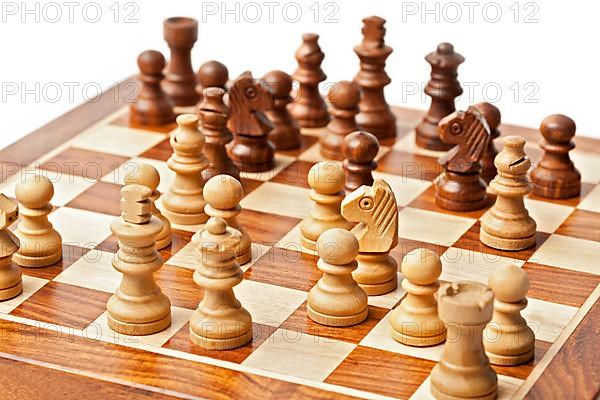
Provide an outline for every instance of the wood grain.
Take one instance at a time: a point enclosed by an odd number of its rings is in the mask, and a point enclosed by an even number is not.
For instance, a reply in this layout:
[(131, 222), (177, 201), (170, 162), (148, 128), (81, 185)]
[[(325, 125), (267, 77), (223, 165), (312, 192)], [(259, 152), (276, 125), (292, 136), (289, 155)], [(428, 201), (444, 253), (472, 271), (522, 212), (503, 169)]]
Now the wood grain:
[(454, 211), (445, 209), (438, 206), (435, 199), (435, 188), (433, 184), (408, 205), (412, 207), (452, 215), (463, 217), (479, 219), (495, 201), (495, 197), (493, 195), (489, 195), (487, 199), (487, 206), (482, 209), (471, 211)]
[(555, 303), (559, 303), (577, 307), (581, 307), (592, 292), (600, 282), (600, 275), (573, 271), (570, 270), (547, 266), (530, 262), (526, 262), (523, 267), (527, 272), (530, 282), (530, 288), (527, 296)]
[(595, 241), (600, 241), (600, 214), (577, 209), (566, 219), (556, 232), (557, 234)]
[(64, 174), (81, 176), (90, 180), (99, 180), (104, 176), (113, 171), (117, 170), (119, 166), (128, 160), (129, 158), (121, 156), (82, 149), (70, 147), (46, 161), (41, 166), (42, 169), (46, 169), (53, 172)]
[[(99, 380), (93, 378), (29, 363), (3, 358), (0, 354), (0, 385), (2, 389), (2, 398), (8, 400), (17, 399), (21, 400), (36, 399), (50, 399), (79, 400), (93, 397), (101, 393), (103, 397), (115, 400), (162, 399), (173, 399), (178, 398), (161, 393), (127, 385)], [(22, 382), (28, 382), (24, 386)]]
[(66, 205), (66, 206), (106, 214), (117, 216), (121, 215), (120, 204), (120, 200), (121, 196), (120, 191), (122, 186), (117, 184), (102, 182), (97, 182), (91, 187)]
[(63, 243), (62, 247), (63, 253), (62, 259), (58, 262), (50, 266), (41, 268), (22, 268), (23, 274), (49, 280), (53, 279), (79, 259), (89, 252), (90, 248), (85, 248), (69, 245)]
[(242, 212), (237, 217), (238, 221), (250, 235), (253, 243), (259, 243), (268, 246), (272, 246), (289, 232), (292, 228), (302, 221), (297, 218), (271, 214), (242, 208)]
[(247, 279), (294, 289), (306, 291), (310, 290), (316, 283), (321, 276), (321, 272), (316, 268), (317, 256), (274, 247), (257, 260), (245, 274), (245, 279)]
[(17, 357), (55, 364), (66, 368), (79, 370), (83, 373), (100, 375), (107, 380), (119, 380), (146, 385), (204, 398), (219, 399), (241, 398), (248, 399), (281, 398), (298, 399), (303, 398), (326, 399), (348, 399), (352, 397), (307, 386), (282, 381), (249, 373), (236, 371), (193, 361), (185, 360), (110, 343), (95, 341), (76, 336), (62, 337), (57, 340), (45, 340), (44, 337), (53, 338), (56, 332), (4, 320), (0, 324), (3, 340), (0, 341), (0, 353), (7, 353)]
[[(359, 346), (324, 380), (327, 382), (361, 389), (384, 395), (407, 399), (412, 395), (429, 375), (431, 370), (435, 364), (435, 362), (395, 353), (391, 354), (375, 348)], [(383, 358), (387, 359), (385, 363), (378, 362)]]
[(443, 172), (443, 168), (439, 163), (436, 158), (410, 153), (395, 150), (391, 150), (378, 161), (378, 166), (377, 171), (399, 175), (414, 179), (432, 181), (441, 173)]
[(543, 372), (539, 379), (525, 397), (531, 399), (597, 399), (600, 394), (600, 370), (598, 362), (598, 350), (600, 346), (600, 335), (598, 331), (600, 324), (600, 301), (596, 301), (590, 310)]

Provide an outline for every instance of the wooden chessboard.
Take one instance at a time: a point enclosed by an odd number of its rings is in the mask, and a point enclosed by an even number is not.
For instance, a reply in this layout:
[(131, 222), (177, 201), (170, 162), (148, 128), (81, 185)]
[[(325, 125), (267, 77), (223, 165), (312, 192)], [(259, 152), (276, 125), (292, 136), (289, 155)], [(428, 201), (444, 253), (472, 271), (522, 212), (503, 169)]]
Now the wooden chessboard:
[[(173, 324), (170, 329), (148, 337), (127, 337), (108, 330), (104, 305), (121, 280), (110, 262), (117, 245), (108, 224), (119, 215), (119, 192), (125, 172), (138, 160), (156, 166), (162, 175), (161, 191), (167, 188), (173, 176), (165, 162), (171, 153), (167, 135), (172, 126), (152, 131), (128, 126), (128, 108), (121, 99), (128, 94), (123, 84), (103, 95), (98, 101), (81, 106), (1, 151), (3, 193), (14, 197), (14, 186), (26, 169), (41, 169), (55, 182), (54, 210), (49, 218), (64, 239), (64, 260), (57, 265), (38, 269), (24, 269), (24, 294), (0, 305), (0, 359), (2, 395), (17, 393), (19, 398), (35, 397), (88, 398), (102, 393), (103, 398), (301, 398), (429, 398), (429, 375), (443, 347), (413, 348), (396, 343), (389, 335), (389, 314), (405, 293), (400, 288), (390, 294), (369, 299), (369, 318), (362, 324), (347, 328), (331, 328), (317, 325), (306, 317), (306, 294), (319, 278), (315, 255), (298, 245), (299, 223), (309, 210), (306, 170), (320, 158), (317, 145), (319, 130), (304, 131), (301, 150), (277, 153), (275, 170), (258, 174), (243, 174), (245, 193), (240, 221), (254, 240), (252, 263), (244, 266), (245, 279), (236, 289), (237, 296), (254, 317), (254, 342), (235, 351), (205, 351), (189, 342), (187, 321), (203, 295), (191, 278), (197, 262), (189, 238), (198, 227), (173, 226), (173, 245), (162, 252), (166, 264), (156, 275), (159, 284), (172, 301)], [(468, 279), (486, 283), (491, 270), (504, 263), (513, 262), (527, 270), (530, 279), (529, 304), (524, 314), (536, 333), (535, 361), (518, 367), (497, 367), (500, 398), (592, 398), (600, 388), (600, 370), (597, 366), (600, 318), (600, 141), (579, 136), (572, 156), (584, 179), (582, 197), (556, 202), (530, 195), (525, 202), (538, 227), (536, 248), (515, 253), (488, 249), (478, 241), (479, 219), (484, 211), (457, 213), (440, 210), (434, 203), (432, 180), (441, 171), (436, 161), (439, 154), (414, 147), (414, 129), (423, 112), (394, 107), (398, 120), (398, 138), (382, 143), (376, 176), (386, 179), (394, 188), (399, 210), (399, 244), (392, 254), (399, 261), (411, 248), (428, 247), (442, 256), (444, 281)], [(535, 162), (541, 157), (536, 130), (503, 125), (502, 134), (520, 134), (529, 140), (526, 150)]]

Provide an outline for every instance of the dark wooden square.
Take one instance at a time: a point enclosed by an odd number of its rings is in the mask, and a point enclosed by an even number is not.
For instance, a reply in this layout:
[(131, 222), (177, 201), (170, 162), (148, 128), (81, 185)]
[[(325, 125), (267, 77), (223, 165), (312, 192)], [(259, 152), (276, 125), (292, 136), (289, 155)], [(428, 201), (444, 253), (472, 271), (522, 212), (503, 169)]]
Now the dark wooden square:
[(116, 170), (122, 163), (126, 162), (129, 158), (121, 156), (82, 149), (70, 147), (43, 163), (40, 168), (62, 174), (77, 175), (92, 180), (99, 180), (108, 173)]

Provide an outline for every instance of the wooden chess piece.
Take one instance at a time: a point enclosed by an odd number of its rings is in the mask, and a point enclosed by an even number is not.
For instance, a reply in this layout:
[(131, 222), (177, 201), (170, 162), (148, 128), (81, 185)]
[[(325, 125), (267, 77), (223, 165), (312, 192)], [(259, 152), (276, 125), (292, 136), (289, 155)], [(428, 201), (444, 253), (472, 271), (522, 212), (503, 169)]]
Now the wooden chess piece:
[(463, 93), (463, 91), (457, 78), (457, 74), (458, 66), (465, 60), (463, 56), (455, 52), (452, 44), (448, 43), (440, 43), (436, 51), (427, 55), (425, 59), (431, 66), (431, 79), (425, 88), (425, 93), (431, 97), (431, 105), (427, 113), (422, 121), (416, 128), (416, 144), (421, 147), (432, 150), (441, 151), (446, 151), (451, 149), (452, 145), (444, 143), (439, 137), (438, 130), (438, 124), (442, 118), (454, 112), (455, 110), (455, 98)]
[(111, 223), (110, 227), (112, 232), (118, 239), (119, 250), (112, 261), (113, 267), (122, 274), (121, 282), (115, 293), (107, 302), (107, 314), (108, 324), (111, 329), (119, 333), (136, 336), (153, 334), (165, 330), (171, 323), (170, 301), (157, 284), (153, 274), (163, 266), (163, 260), (156, 248), (155, 240), (164, 227), (162, 221), (152, 215), (152, 190), (144, 185), (125, 185), (121, 191), (121, 205), (122, 215)]
[(203, 91), (207, 88), (220, 88), (226, 91), (226, 86), (229, 79), (229, 73), (227, 67), (223, 64), (214, 60), (210, 60), (201, 65), (196, 74), (196, 83), (195, 91), (199, 98), (198, 105), (202, 102), (203, 96)]
[(342, 165), (346, 175), (345, 184), (345, 190), (346, 194), (353, 192), (362, 185), (371, 186), (373, 183), (372, 171), (377, 167), (377, 162), (374, 160), (379, 151), (379, 143), (376, 137), (368, 132), (360, 131), (356, 131), (346, 136), (342, 147), (342, 151), (345, 158)]
[(162, 202), (164, 213), (171, 223), (186, 225), (192, 225), (204, 223), (208, 218), (204, 211), (205, 201), (203, 197), (204, 180), (201, 172), (208, 167), (208, 161), (203, 153), (204, 137), (198, 129), (198, 117), (192, 114), (183, 114), (177, 117), (178, 128), (171, 133), (170, 142), (174, 152), (167, 162), (168, 167), (175, 172), (175, 178), (169, 190), (163, 195)]
[(155, 203), (162, 194), (157, 189), (160, 183), (160, 176), (156, 168), (146, 163), (141, 163), (135, 166), (137, 167), (125, 177), (124, 181), (125, 185), (137, 184), (149, 188), (151, 191), (150, 199), (151, 203), (151, 213), (163, 223), (163, 227), (156, 239), (156, 248), (160, 250), (167, 247), (171, 244), (171, 226), (169, 221), (156, 206)]
[(287, 108), (288, 104), (292, 103), (292, 98), (290, 94), (292, 90), (292, 79), (289, 75), (282, 71), (275, 70), (269, 72), (263, 76), (262, 80), (271, 92), (273, 97), (273, 107), (265, 112), (274, 127), (269, 134), (269, 139), (274, 145), (276, 150), (290, 150), (300, 148), (301, 142), (300, 130), (297, 123), (291, 116)]
[(494, 160), (498, 152), (494, 142), (496, 138), (500, 137), (499, 127), (501, 123), (501, 114), (499, 109), (491, 103), (485, 102), (481, 102), (474, 105), (473, 107), (477, 109), (483, 116), (488, 125), (490, 132), (490, 139), (482, 154), (480, 162), (481, 166), (481, 177), (488, 185), (497, 174), (498, 173), (494, 164)]
[(131, 104), (130, 109), (130, 119), (131, 123), (140, 125), (159, 126), (174, 122), (176, 117), (173, 109), (174, 105), (161, 87), (161, 82), (164, 77), (162, 72), (166, 64), (164, 57), (160, 52), (153, 50), (147, 50), (140, 54), (137, 61), (140, 72), (138, 79), (141, 84), (141, 88), (137, 94), (136, 101)]
[(366, 293), (361, 289), (353, 278), (352, 272), (357, 266), (356, 257), (358, 253), (359, 245), (357, 240), (352, 233), (343, 229), (335, 228), (324, 232), (317, 241), (319, 258), (317, 262), (317, 268), (324, 273), (315, 286), (309, 291), (307, 303), (307, 313), (308, 317), (319, 324), (338, 327), (349, 326), (363, 322), (368, 316), (368, 301)]
[(300, 84), (296, 94), (296, 99), (290, 105), (290, 111), (293, 117), (302, 128), (314, 128), (326, 126), (329, 120), (329, 116), (326, 105), (320, 94), (318, 85), (327, 77), (321, 68), (321, 64), (325, 56), (318, 44), (319, 35), (312, 33), (307, 33), (302, 35), (302, 45), (296, 50), (295, 57), (298, 63), (298, 67), (291, 77)]
[(525, 269), (509, 264), (496, 268), (492, 273), (489, 279), (488, 286), (495, 292), (494, 311), (491, 322), (486, 326), (483, 339), (486, 353), (492, 364), (508, 366), (526, 363), (534, 358), (535, 335), (521, 314), (522, 310), (527, 307), (528, 302), (526, 296), (529, 286), (529, 280)]
[(392, 311), (390, 320), (391, 324), (391, 335), (397, 341), (406, 345), (415, 346), (432, 346), (443, 342), (446, 338), (446, 328), (438, 315), (437, 302), (434, 295), (440, 287), (438, 279), (442, 271), (442, 266), (439, 256), (434, 252), (425, 248), (417, 248), (406, 254), (401, 265), (401, 270), (404, 276), (402, 287), (407, 294), (398, 306)]
[(470, 211), (483, 208), (488, 204), (487, 189), (485, 182), (481, 179), (481, 169), (480, 160), (490, 140), (489, 128), (481, 113), (472, 106), (466, 111), (455, 112), (445, 117), (440, 121), (439, 134), (442, 142), (456, 145), (438, 160), (444, 170), (434, 181), (436, 204), (442, 208), (455, 211)]
[(360, 69), (355, 78), (355, 82), (359, 84), (362, 92), (362, 96), (359, 107), (360, 111), (356, 117), (356, 121), (360, 128), (373, 134), (379, 139), (396, 137), (396, 119), (385, 99), (384, 92), (384, 87), (392, 81), (385, 71), (385, 62), (394, 49), (384, 43), (385, 27), (385, 19), (375, 16), (363, 18), (363, 26), (362, 30), (363, 41), (353, 49), (360, 59)]
[(20, 242), (20, 247), (13, 255), (12, 260), (23, 267), (43, 267), (51, 265), (59, 261), (62, 257), (62, 238), (49, 221), (48, 216), (52, 210), (51, 200), (54, 195), (54, 186), (46, 176), (37, 175), (25, 175), (25, 179), (17, 184), (15, 192), (19, 207), (20, 221), (14, 233)]
[(241, 234), (233, 228), (227, 226), (223, 219), (212, 217), (207, 223), (205, 228), (194, 235), (193, 242), (198, 256), (199, 266), (193, 276), (194, 282), (204, 290), (204, 297), (192, 314), (189, 325), (191, 342), (204, 348), (214, 350), (226, 350), (241, 347), (252, 340), (252, 317), (236, 298), (232, 287), (237, 285), (243, 280), (243, 273), (236, 261), (235, 250), (239, 245)]
[(245, 264), (251, 260), (251, 247), (252, 241), (249, 235), (238, 222), (237, 217), (241, 212), (240, 202), (244, 195), (242, 184), (234, 178), (228, 175), (217, 175), (206, 182), (204, 189), (204, 194), (206, 202), (205, 212), (211, 217), (217, 217), (223, 219), (229, 227), (233, 228), (240, 232), (241, 236), (239, 245), (235, 248), (236, 260), (239, 265)]
[(525, 154), (524, 149), (526, 142), (521, 136), (508, 136), (503, 138), (504, 147), (495, 160), (495, 165), (498, 171), (498, 175), (490, 184), (490, 188), (497, 196), (495, 204), (481, 217), (480, 241), (490, 247), (502, 250), (522, 250), (534, 246), (536, 242), (536, 223), (529, 215), (524, 203), (524, 196), (530, 192), (531, 188), (527, 177), (527, 173), (531, 165), (529, 158)]
[(18, 219), (18, 211), (17, 204), (12, 201), (4, 195), (0, 193), (0, 289), (0, 301), (4, 301), (15, 297), (22, 293), (23, 289), (22, 276), (21, 268), (11, 259), (13, 255), (19, 248), (19, 239), (7, 228)]
[(186, 17), (174, 17), (164, 20), (163, 27), (164, 38), (168, 45), (171, 53), (164, 80), (162, 82), (163, 89), (171, 99), (176, 106), (192, 106), (196, 104), (199, 97), (195, 90), (196, 80), (191, 61), (191, 51), (198, 36), (198, 21), (194, 19)]
[(310, 198), (314, 203), (310, 211), (310, 215), (303, 220), (300, 227), (301, 235), (300, 239), (301, 245), (308, 249), (313, 250), (317, 250), (317, 240), (322, 233), (333, 228), (339, 228), (349, 230), (354, 225), (342, 217), (340, 207), (345, 195), (343, 190), (345, 181), (344, 172), (339, 164), (332, 162), (321, 162), (312, 166), (307, 177), (309, 186), (311, 187)]
[(356, 83), (348, 81), (341, 81), (330, 87), (327, 97), (330, 107), (329, 112), (332, 117), (320, 138), (320, 154), (324, 157), (334, 160), (343, 160), (344, 156), (342, 150), (344, 139), (349, 134), (358, 130), (355, 117), (359, 110), (358, 106), (360, 98), (360, 89)]
[(572, 140), (575, 134), (576, 128), (575, 122), (568, 117), (560, 114), (547, 116), (541, 123), (540, 130), (544, 138), (540, 146), (544, 151), (543, 157), (531, 174), (531, 179), (533, 186), (533, 193), (543, 197), (559, 199), (579, 196), (581, 191), (581, 175), (574, 165), (569, 156), (569, 152), (576, 147)]
[(204, 90), (203, 98), (198, 107), (198, 115), (200, 123), (200, 130), (205, 138), (204, 153), (209, 162), (208, 167), (202, 171), (202, 175), (205, 181), (215, 176), (222, 174), (226, 174), (238, 179), (240, 178), (239, 170), (232, 161), (227, 153), (226, 146), (231, 141), (233, 137), (231, 133), (227, 128), (227, 123), (229, 115), (229, 109), (224, 103), (225, 90), (218, 87), (209, 87)]
[(261, 172), (271, 170), (274, 166), (274, 145), (269, 139), (269, 132), (274, 128), (264, 112), (271, 108), (273, 102), (271, 93), (264, 85), (254, 80), (248, 70), (235, 80), (230, 87), (229, 94), (230, 117), (228, 121), (228, 128), (235, 136), (228, 148), (228, 154), (240, 171), (249, 172)]
[(443, 284), (437, 293), (438, 309), (439, 317), (445, 324), (447, 328), (447, 338), (439, 363), (431, 370), (431, 394), (437, 399), (443, 400), (454, 399), (464, 399), (491, 400), (497, 398), (497, 374), (491, 367), (483, 347), (483, 328), (492, 318), (494, 293), (485, 286), (476, 282), (465, 281)]
[(347, 220), (358, 224), (352, 229), (352, 233), (356, 236), (360, 244), (360, 251), (357, 258), (358, 267), (353, 273), (353, 277), (368, 295), (381, 295), (395, 290), (397, 286), (397, 262), (390, 255), (390, 251), (394, 249), (398, 242), (398, 209), (392, 189), (385, 180), (377, 179), (372, 186), (362, 186), (346, 196), (341, 205), (341, 214)]

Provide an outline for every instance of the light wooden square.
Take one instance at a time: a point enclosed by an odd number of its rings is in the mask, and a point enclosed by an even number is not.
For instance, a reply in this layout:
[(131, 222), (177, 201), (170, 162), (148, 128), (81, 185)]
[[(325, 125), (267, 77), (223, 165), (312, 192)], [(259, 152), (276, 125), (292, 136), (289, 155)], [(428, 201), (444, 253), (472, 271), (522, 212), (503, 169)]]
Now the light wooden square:
[[(520, 379), (504, 375), (498, 375), (498, 385), (497, 400), (511, 400), (524, 381)], [(430, 390), (431, 380), (430, 375), (419, 387), (410, 398), (410, 400), (433, 400), (434, 398), (431, 394)]]
[(24, 274), (22, 277), (23, 288), (23, 292), (18, 296), (14, 298), (1, 302), (0, 303), (0, 313), (8, 314), (27, 300), (31, 296), (49, 282), (48, 280), (30, 276)]
[(158, 190), (164, 193), (169, 189), (175, 177), (175, 173), (169, 169), (167, 163), (163, 161), (147, 158), (135, 157), (122, 164), (116, 169), (115, 169), (100, 179), (104, 182), (108, 182), (123, 185), (125, 178), (128, 174), (136, 172), (138, 169), (140, 164), (148, 164), (156, 168), (159, 174), (161, 179)]
[(302, 332), (278, 329), (257, 349), (244, 361), (242, 365), (312, 380), (323, 381), (350, 353), (357, 346), (353, 344), (331, 339), (310, 335)]
[(595, 187), (584, 197), (577, 207), (579, 209), (600, 213), (600, 185)]
[(48, 216), (55, 229), (59, 232), (62, 237), (63, 243), (85, 248), (93, 248), (110, 236), (110, 224), (115, 218), (114, 216), (78, 209), (67, 207), (61, 207)]
[[(335, 161), (327, 158), (321, 155), (320, 150), (320, 146), (319, 141), (311, 146), (299, 155), (298, 159), (304, 161), (317, 163), (323, 161), (333, 161), (338, 163), (341, 165), (342, 161)], [(380, 146), (377, 154), (375, 157), (376, 161), (385, 155), (390, 149), (389, 147), (385, 146)]]
[(600, 181), (600, 158), (597, 153), (591, 153), (577, 150), (570, 153), (571, 158), (576, 167), (581, 173), (581, 178), (582, 182), (586, 182), (596, 184)]
[(359, 345), (401, 354), (437, 362), (441, 356), (444, 344), (443, 343), (435, 346), (419, 347), (404, 345), (394, 340), (391, 335), (391, 329), (390, 320), (391, 312), (388, 312), (362, 340)]
[(141, 336), (133, 336), (118, 333), (109, 328), (107, 318), (107, 311), (101, 315), (93, 322), (85, 328), (86, 333), (86, 337), (111, 343), (118, 344), (135, 348), (143, 348), (146, 346), (154, 346), (159, 347), (163, 345), (181, 329), (189, 320), (193, 311), (191, 310), (174, 306), (171, 306), (171, 323), (170, 327), (156, 334)]
[(114, 293), (121, 281), (122, 274), (112, 267), (112, 261), (115, 255), (114, 253), (106, 252), (96, 249), (92, 249), (80, 258), (68, 268), (60, 273), (54, 280), (55, 281), (72, 285), (105, 292), (110, 293)]
[(276, 153), (274, 159), (275, 165), (273, 169), (267, 171), (259, 172), (240, 172), (240, 177), (242, 178), (254, 180), (261, 181), (265, 182), (270, 180), (295, 161), (294, 157)]
[(528, 298), (528, 306), (522, 311), (522, 315), (534, 332), (536, 339), (553, 343), (557, 338), (576, 313), (578, 308), (561, 304), (553, 303), (533, 298)]
[(300, 227), (301, 223), (299, 223), (275, 244), (275, 247), (287, 250), (299, 252), (316, 256), (318, 256), (317, 251), (306, 248), (302, 246), (300, 241), (301, 235)]
[(237, 298), (245, 308), (249, 311), (253, 318), (253, 322), (274, 327), (279, 327), (307, 298), (307, 293), (299, 290), (264, 283), (250, 280), (243, 280), (238, 286), (233, 287)]
[(153, 147), (165, 139), (169, 135), (156, 133), (150, 133), (146, 131), (116, 125), (104, 124), (92, 129), (77, 137), (73, 142), (73, 147), (123, 156), (132, 157), (136, 156)]
[(403, 298), (406, 293), (404, 289), (401, 286), (401, 281), (403, 280), (403, 276), (401, 273), (397, 273), (397, 278), (398, 284), (397, 288), (393, 291), (389, 293), (383, 295), (373, 296), (368, 296), (368, 305), (384, 308), (391, 309)]
[(16, 186), (19, 182), (23, 182), (26, 178), (37, 174), (48, 178), (52, 183), (54, 187), (54, 195), (50, 203), (55, 206), (63, 206), (78, 196), (93, 185), (95, 181), (91, 179), (67, 174), (56, 170), (46, 170), (35, 168), (31, 168), (14, 175), (7, 182), (0, 184), (0, 191), (5, 195), (9, 197), (16, 197), (15, 192)]
[(525, 205), (531, 217), (536, 221), (537, 227), (537, 231), (549, 233), (552, 233), (557, 230), (567, 217), (574, 211), (574, 207), (571, 207), (548, 202), (524, 198)]
[(446, 246), (449, 246), (456, 242), (465, 232), (469, 230), (476, 220), (472, 218), (461, 217), (442, 213), (418, 209), (410, 207), (406, 207), (399, 212), (399, 237)]
[(394, 150), (430, 157), (435, 158), (439, 158), (446, 152), (435, 151), (422, 148), (416, 145), (415, 139), (416, 135), (414, 129), (401, 139), (395, 143), (392, 147)]
[(273, 214), (299, 218), (305, 218), (309, 213), (313, 203), (309, 199), (309, 189), (272, 182), (265, 182), (260, 186), (245, 197), (241, 202), (242, 208), (252, 210)]
[(396, 203), (400, 206), (405, 206), (409, 204), (431, 186), (432, 182), (428, 181), (410, 178), (398, 175), (394, 175), (375, 171), (373, 174), (374, 179), (383, 179), (390, 185), (396, 199)]
[(471, 249), (466, 249), (451, 247), (441, 256), (442, 266), (442, 273), (440, 280), (451, 282), (466, 280), (476, 281), (487, 285), (490, 274), (497, 268), (503, 265), (514, 264), (521, 267), (525, 262), (522, 260), (509, 258), (490, 253), (484, 253), (475, 251)]
[(568, 269), (576, 271), (587, 272), (600, 275), (600, 242), (597, 242), (555, 234), (550, 236), (530, 258), (531, 262)]

